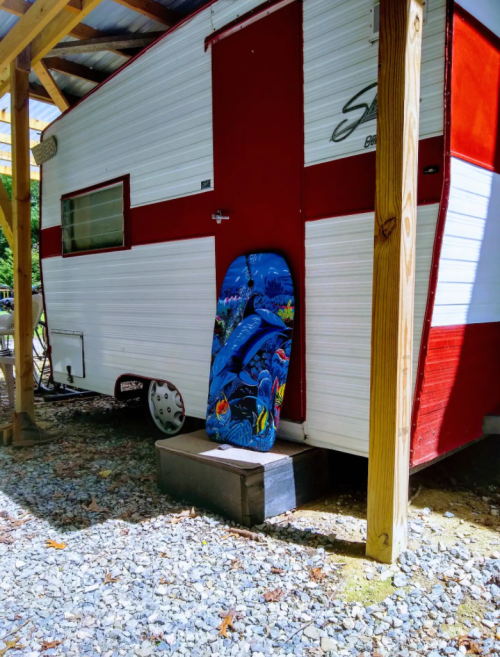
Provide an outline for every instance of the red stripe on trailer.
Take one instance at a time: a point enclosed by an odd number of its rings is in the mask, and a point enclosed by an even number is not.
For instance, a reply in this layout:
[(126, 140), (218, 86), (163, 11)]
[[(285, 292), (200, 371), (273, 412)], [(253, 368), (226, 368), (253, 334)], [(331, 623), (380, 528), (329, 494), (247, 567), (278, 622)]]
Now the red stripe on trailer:
[(40, 230), (40, 259), (43, 259), (62, 255), (62, 230), (61, 225), (51, 227)]
[[(312, 166), (306, 167), (304, 174), (304, 209), (306, 219), (319, 219), (334, 216), (339, 216), (370, 211), (374, 211), (375, 187), (375, 169), (376, 153), (373, 151)], [(442, 193), (444, 160), (444, 138), (440, 136), (423, 140), (419, 142), (418, 183), (418, 205), (440, 202)], [(432, 168), (437, 169), (437, 173), (426, 173)]]
[(283, 255), (290, 267), (295, 287), (297, 320), (294, 330), (292, 354), (282, 417), (297, 421), (304, 420), (305, 371), (304, 242), (304, 224), (301, 203), (303, 104), (302, 67), (302, 6), (295, 2), (213, 45), (212, 52), (214, 165), (216, 207), (231, 218), (215, 226), (217, 290), (221, 287), (225, 273), (233, 260), (244, 252), (274, 251)]
[(287, 5), (298, 0), (267, 0), (267, 1), (226, 25), (221, 28), (205, 39), (205, 51), (214, 44), (225, 38), (282, 8)]
[[(417, 442), (416, 435), (419, 428), (419, 419), (421, 396), (425, 378), (425, 365), (429, 347), (430, 335), (437, 285), (442, 244), (449, 202), (450, 186), (450, 166), (451, 112), (453, 33), (453, 0), (448, 0), (447, 9), (447, 19), (445, 55), (444, 113), (443, 187), (433, 248), (430, 276), (427, 300), (421, 339), (412, 411), (410, 459), (410, 467), (416, 465), (415, 459), (416, 455), (415, 451)], [(430, 459), (424, 459), (421, 463)]]
[(423, 373), (423, 384), (421, 389), (416, 431), (412, 443), (412, 454), (411, 465), (415, 466), (429, 461), (482, 436), (482, 419), (497, 405), (500, 398), (500, 378), (497, 373), (500, 360), (500, 322), (431, 328)]
[(453, 120), (451, 132), (451, 151), (453, 155), (493, 171), (500, 173), (500, 100), (499, 96), (500, 82), (500, 39), (474, 17), (456, 4), (454, 17), (452, 91), (452, 104)]

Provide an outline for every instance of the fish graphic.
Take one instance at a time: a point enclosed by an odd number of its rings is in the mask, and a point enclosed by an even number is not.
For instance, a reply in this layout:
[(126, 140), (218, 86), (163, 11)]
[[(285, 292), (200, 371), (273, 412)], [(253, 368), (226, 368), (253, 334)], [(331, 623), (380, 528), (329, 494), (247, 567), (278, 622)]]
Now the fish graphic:
[[(281, 336), (285, 338), (291, 337), (292, 329), (287, 327), (285, 323), (271, 311), (258, 308), (255, 313), (244, 318), (233, 331), (226, 342), (218, 352), (212, 364), (209, 394), (212, 398), (232, 380), (238, 376), (247, 385), (253, 386), (257, 384), (244, 369), (246, 366), (267, 340)], [(283, 352), (284, 358), (283, 363), (288, 359), (283, 350), (277, 350)]]
[[(218, 420), (222, 422), (225, 421), (226, 423), (230, 416), (230, 406), (228, 401), (224, 393), (222, 395), (223, 398), (219, 400), (216, 404), (216, 408), (215, 410)], [(228, 416), (229, 413), (229, 417)]]

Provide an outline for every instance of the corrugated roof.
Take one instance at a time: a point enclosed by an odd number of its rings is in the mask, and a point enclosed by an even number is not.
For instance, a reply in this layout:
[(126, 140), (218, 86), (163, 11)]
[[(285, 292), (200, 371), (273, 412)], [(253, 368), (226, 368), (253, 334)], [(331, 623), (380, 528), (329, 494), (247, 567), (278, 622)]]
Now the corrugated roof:
[[(108, 35), (131, 33), (162, 32), (168, 29), (165, 25), (140, 14), (111, 0), (104, 0), (81, 22)], [(110, 74), (120, 67), (127, 59), (115, 52), (104, 52), (65, 55), (64, 58), (103, 73)], [(62, 91), (74, 97), (82, 97), (95, 87), (95, 83), (55, 71), (51, 71), (54, 78)], [(182, 17), (188, 15), (203, 5), (208, 4), (209, 0), (154, 0), (158, 3), (176, 11)], [(55, 106), (50, 104), (32, 100), (30, 104), (30, 112), (32, 117), (44, 121), (51, 121), (61, 113)], [(2, 9), (0, 4), (0, 37), (4, 36), (15, 24), (20, 19)], [(7, 93), (0, 101), (0, 109), (10, 109), (10, 97)], [(36, 75), (32, 72), (29, 80), (37, 84), (41, 84)], [(9, 124), (2, 124), (1, 131), (5, 133), (10, 132)], [(72, 41), (72, 37), (66, 37), (65, 41)], [(2, 144), (2, 151), (6, 149)]]

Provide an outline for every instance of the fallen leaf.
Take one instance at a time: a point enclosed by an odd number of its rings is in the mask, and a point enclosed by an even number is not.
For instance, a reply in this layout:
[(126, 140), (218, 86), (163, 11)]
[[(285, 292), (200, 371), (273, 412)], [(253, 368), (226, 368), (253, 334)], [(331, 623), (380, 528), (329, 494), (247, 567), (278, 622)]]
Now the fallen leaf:
[(54, 641), (43, 641), (42, 645), (41, 646), (41, 650), (44, 651), (55, 648), (63, 642), (56, 640)]
[(264, 600), (267, 602), (275, 602), (279, 601), (284, 594), (284, 590), (280, 588), (278, 588), (272, 591), (268, 591), (263, 594)]
[(158, 584), (167, 585), (171, 584), (171, 582), (167, 580), (163, 577), (161, 577)]
[(54, 540), (46, 540), (46, 547), (49, 548), (59, 549), (63, 549), (67, 547), (67, 546), (64, 542), (59, 543)]
[(171, 523), (176, 524), (186, 518), (193, 518), (197, 517), (197, 515), (193, 506), (191, 509), (187, 509), (182, 511), (174, 517), (171, 519)]
[(103, 470), (99, 472), (99, 476), (102, 478), (107, 478), (112, 474), (112, 470)]
[(284, 574), (285, 570), (284, 569), (275, 567), (271, 567), (271, 573), (276, 574)]
[(14, 649), (19, 650), (24, 648), (25, 646), (19, 644), (20, 639), (16, 638), (14, 640), (10, 641), (5, 641), (5, 648), (1, 649), (0, 652), (0, 657), (4, 657), (2, 656), (10, 649)]
[(217, 628), (219, 631), (218, 635), (226, 638), (230, 638), (227, 633), (227, 631), (229, 628), (235, 631), (237, 631), (233, 624), (233, 617), (231, 613), (228, 613), (224, 618), (221, 623)]
[(0, 534), (0, 543), (5, 544), (12, 544), (14, 541), (14, 539), (10, 536), (6, 534)]
[(159, 555), (162, 558), (167, 558), (168, 556), (168, 554), (164, 552), (160, 552)]
[(483, 655), (483, 650), (480, 645), (473, 640), (467, 636), (460, 636), (457, 641), (457, 646), (459, 647), (463, 646), (467, 649), (467, 654), (478, 655)]
[(321, 567), (317, 567), (315, 568), (311, 568), (310, 571), (310, 578), (314, 581), (318, 583), (319, 583), (325, 579), (326, 575), (323, 571)]
[(103, 579), (104, 584), (114, 583), (118, 581), (119, 581), (120, 578), (118, 577), (113, 578), (110, 572), (106, 572), (105, 574), (104, 581)]
[(243, 567), (242, 563), (239, 558), (235, 558), (232, 562), (230, 566), (230, 568), (231, 570), (242, 569)]
[(91, 512), (95, 512), (97, 513), (105, 511), (107, 509), (103, 508), (99, 507), (99, 506), (95, 498), (96, 497), (92, 497), (92, 500), (90, 504), (86, 506), (87, 505), (82, 505), (85, 510)]

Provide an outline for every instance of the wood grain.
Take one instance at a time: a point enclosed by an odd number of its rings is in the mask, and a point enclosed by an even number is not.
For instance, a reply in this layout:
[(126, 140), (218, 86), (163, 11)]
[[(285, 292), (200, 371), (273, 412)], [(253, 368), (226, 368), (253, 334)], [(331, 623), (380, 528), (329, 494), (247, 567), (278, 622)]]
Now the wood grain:
[(16, 412), (27, 412), (34, 420), (34, 388), (32, 342), (33, 334), (31, 276), (31, 231), (29, 121), (29, 80), (30, 64), (28, 55), (25, 62), (19, 56), (11, 65), (11, 106), (13, 163), (12, 196), (14, 247), (14, 294), (16, 299), (14, 313), (14, 336), (16, 383)]
[(43, 61), (41, 61), (33, 66), (33, 69), (40, 81), (54, 103), (62, 113), (66, 111), (70, 106), (68, 101)]
[(422, 0), (381, 0), (379, 56), (377, 139), (372, 328), (371, 379), (367, 555), (387, 563), (393, 562), (406, 547), (410, 433), (412, 396), (412, 357), (418, 154), (421, 45), (423, 24)]

